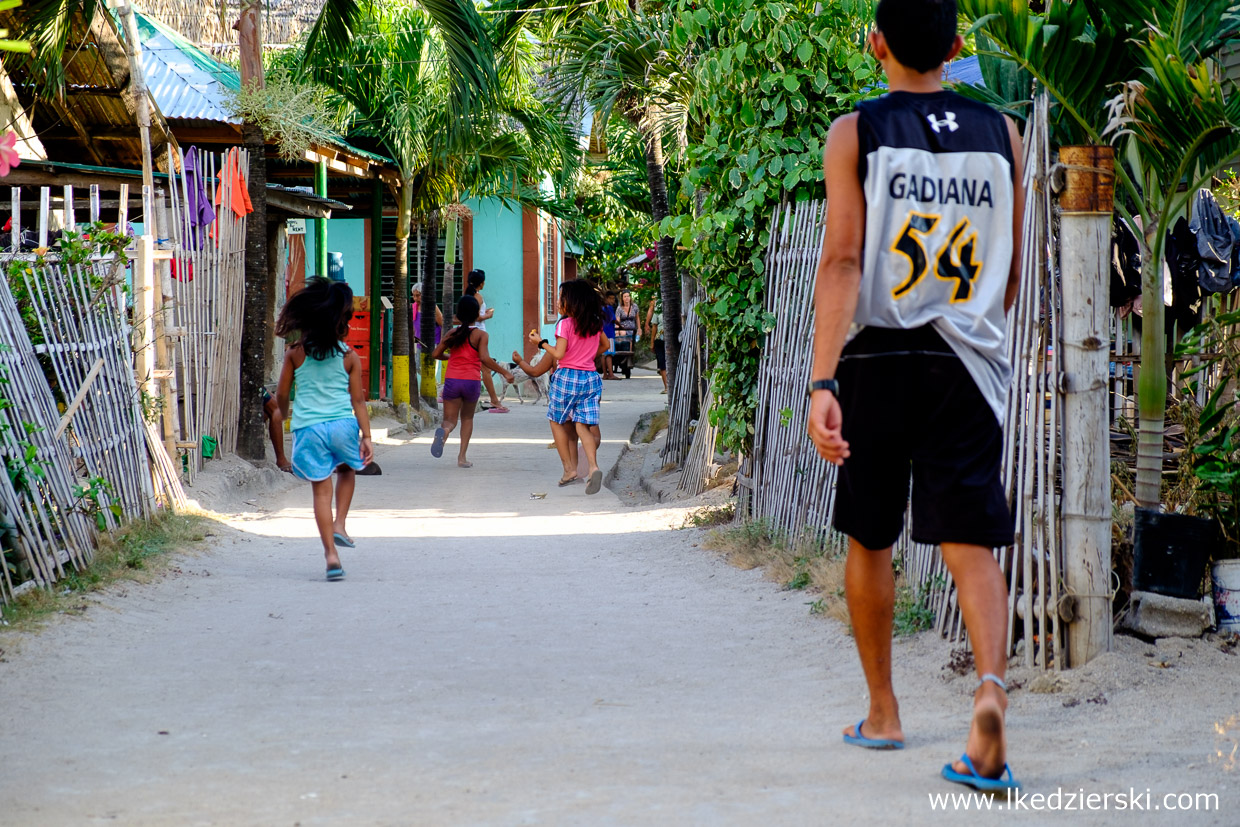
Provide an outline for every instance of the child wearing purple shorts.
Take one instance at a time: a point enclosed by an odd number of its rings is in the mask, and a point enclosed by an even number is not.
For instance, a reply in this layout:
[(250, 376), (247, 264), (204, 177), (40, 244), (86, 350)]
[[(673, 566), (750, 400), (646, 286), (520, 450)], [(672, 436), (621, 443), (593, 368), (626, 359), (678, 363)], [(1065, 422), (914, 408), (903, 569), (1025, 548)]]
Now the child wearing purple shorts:
[(474, 296), (464, 295), (456, 307), (456, 316), (460, 325), (443, 338), (433, 351), (433, 358), (447, 361), (443, 391), (443, 423), (436, 431), (431, 448), (432, 455), (437, 458), (442, 456), (446, 439), (460, 422), (461, 430), (458, 466), (462, 468), (472, 467), (466, 456), (469, 442), (472, 435), (474, 415), (482, 387), (481, 370), (483, 365), (498, 372), (509, 382), (513, 381), (512, 374), (492, 359), (487, 349), (488, 335), (484, 330), (471, 328), (480, 314), (480, 304)]

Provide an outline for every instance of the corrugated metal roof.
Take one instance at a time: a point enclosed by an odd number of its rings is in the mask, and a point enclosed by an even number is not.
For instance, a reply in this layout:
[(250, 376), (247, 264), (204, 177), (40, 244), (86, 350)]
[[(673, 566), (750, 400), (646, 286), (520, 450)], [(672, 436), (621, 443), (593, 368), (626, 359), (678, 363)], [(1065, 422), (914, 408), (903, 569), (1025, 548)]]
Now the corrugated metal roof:
[[(169, 120), (240, 124), (241, 119), (230, 114), (225, 104), (230, 94), (240, 89), (239, 71), (220, 62), (190, 41), (158, 20), (135, 9), (142, 49), (142, 61), (147, 85), (162, 114)], [(361, 158), (387, 165), (394, 163), (387, 157), (352, 145), (341, 137), (333, 142), (336, 147)]]
[(975, 56), (949, 61), (945, 66), (944, 75), (944, 81), (950, 83), (968, 83), (976, 86), (985, 87), (985, 82), (981, 70), (979, 58)]
[(135, 14), (142, 50), (142, 63), (147, 86), (165, 118), (180, 120), (202, 120), (240, 124), (241, 119), (230, 114), (223, 104), (229, 94), (240, 89), (239, 72), (219, 62), (161, 22), (140, 12)]

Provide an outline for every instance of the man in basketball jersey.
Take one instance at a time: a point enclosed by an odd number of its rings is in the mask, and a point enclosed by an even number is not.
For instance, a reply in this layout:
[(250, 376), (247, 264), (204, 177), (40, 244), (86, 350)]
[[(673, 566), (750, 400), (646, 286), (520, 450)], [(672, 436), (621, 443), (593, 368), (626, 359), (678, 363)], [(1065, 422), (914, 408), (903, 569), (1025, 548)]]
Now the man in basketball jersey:
[(817, 275), (810, 436), (821, 456), (839, 466), (834, 525), (851, 539), (844, 582), (855, 638), (870, 694), (869, 710), (859, 723), (844, 730), (845, 743), (875, 749), (902, 749), (905, 740), (890, 673), (894, 593), (892, 547), (902, 530), (912, 476), (912, 539), (938, 545), (953, 577), (980, 675), (965, 753), (941, 771), (946, 778), (986, 791), (1016, 786), (1005, 758), (1007, 586), (991, 550), (1013, 543), (1013, 522), (999, 476), (1006, 391), (1012, 373), (1005, 350), (1006, 314), (1016, 296), (1023, 199), (1021, 147), (1018, 131), (1003, 115), (941, 87), (942, 64), (960, 51), (955, 0), (880, 0), (870, 44), (887, 75), (889, 92), (832, 123), (823, 162), (828, 200), (825, 239)]

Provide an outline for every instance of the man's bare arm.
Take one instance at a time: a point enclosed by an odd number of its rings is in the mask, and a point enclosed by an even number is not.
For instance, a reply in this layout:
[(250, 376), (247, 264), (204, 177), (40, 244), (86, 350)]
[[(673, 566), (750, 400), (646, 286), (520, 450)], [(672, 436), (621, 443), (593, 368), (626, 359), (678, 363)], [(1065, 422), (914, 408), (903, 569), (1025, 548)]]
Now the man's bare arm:
[(830, 129), (824, 159), (824, 175), (828, 199), (824, 240), (817, 272), (815, 292), (815, 319), (813, 379), (834, 378), (846, 336), (855, 314), (861, 277), (861, 263), (864, 241), (866, 204), (858, 172), (857, 114), (850, 114), (836, 120)]
[[(866, 204), (858, 172), (857, 115), (851, 114), (838, 119), (831, 127), (824, 156), (824, 175), (828, 199), (825, 232), (815, 286), (815, 315), (813, 379), (834, 378), (844, 343), (855, 314), (861, 277), (861, 263), (864, 243)], [(831, 391), (826, 389), (813, 392), (808, 420), (808, 433), (820, 456), (833, 463), (841, 465), (850, 454), (849, 445), (842, 435), (842, 412), (839, 401)]]
[(1025, 204), (1023, 146), (1021, 138), (1013, 121), (1004, 115), (1008, 129), (1014, 165), (1013, 214), (1013, 244), (1009, 278), (1005, 294), (1004, 305), (1005, 312), (1010, 311), (1017, 299), (1022, 262), (1024, 209)]

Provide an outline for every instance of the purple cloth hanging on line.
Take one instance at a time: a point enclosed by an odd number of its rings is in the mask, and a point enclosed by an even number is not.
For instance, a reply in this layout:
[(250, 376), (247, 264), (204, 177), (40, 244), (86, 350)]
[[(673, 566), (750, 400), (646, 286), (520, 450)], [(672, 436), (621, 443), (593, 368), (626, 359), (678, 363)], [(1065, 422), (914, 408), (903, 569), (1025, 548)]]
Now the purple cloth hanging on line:
[(184, 157), (184, 167), (186, 183), (187, 211), (186, 216), (189, 228), (188, 236), (194, 249), (198, 248), (202, 235), (202, 228), (215, 222), (216, 214), (206, 190), (204, 177), (200, 168), (199, 153), (196, 147), (190, 147)]

